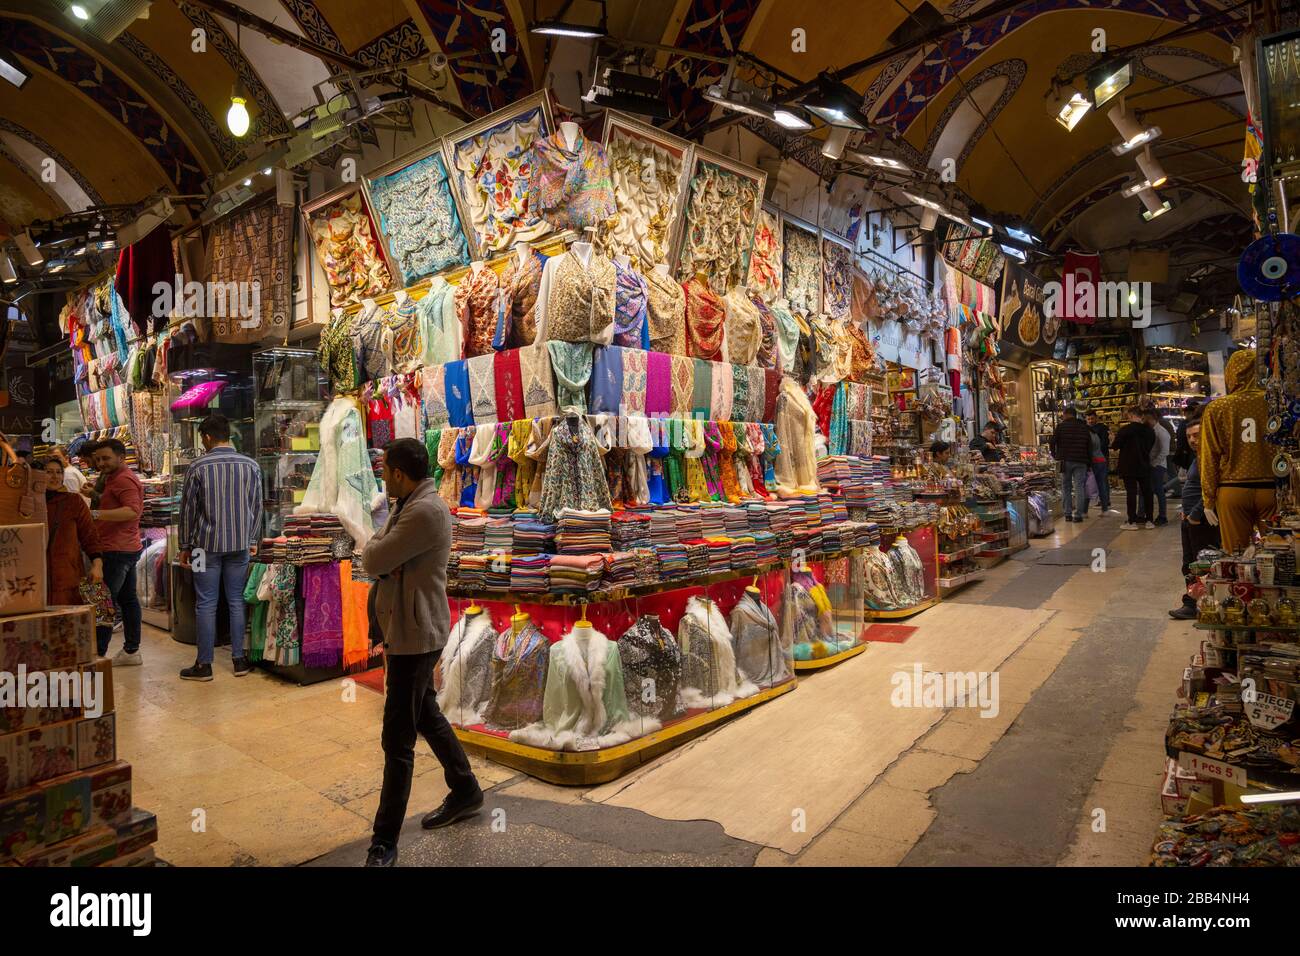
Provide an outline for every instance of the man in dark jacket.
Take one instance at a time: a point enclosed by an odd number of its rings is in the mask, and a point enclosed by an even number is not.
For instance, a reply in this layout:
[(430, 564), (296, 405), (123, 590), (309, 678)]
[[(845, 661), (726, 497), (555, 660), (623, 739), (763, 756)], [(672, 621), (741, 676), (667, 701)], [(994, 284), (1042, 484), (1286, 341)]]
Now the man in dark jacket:
[(970, 447), (972, 452), (979, 451), (985, 461), (1003, 461), (1006, 455), (997, 445), (1000, 429), (996, 422), (988, 421), (980, 434), (971, 440)]
[(1109, 511), (1111, 507), (1110, 491), (1108, 481), (1109, 465), (1110, 435), (1108, 427), (1099, 417), (1096, 411), (1089, 411), (1086, 417), (1088, 426), (1099, 439), (1100, 454), (1093, 459), (1091, 468), (1098, 490), (1100, 508), (1104, 512)]
[(449, 794), (441, 806), (421, 819), (425, 830), (445, 826), (474, 813), (483, 805), (483, 794), (460, 743), (438, 706), (432, 680), (434, 667), (449, 635), (450, 623), (446, 587), (446, 570), (450, 547), (450, 512), (428, 476), (428, 453), (423, 443), (407, 438), (389, 442), (384, 449), (383, 472), (386, 493), (397, 501), (384, 528), (375, 534), (362, 553), (364, 570), (378, 579), (373, 589), (373, 625), (383, 633), (387, 683), (381, 739), (386, 765), (366, 866), (395, 866), (397, 844), (412, 786), (415, 737), (423, 736), (442, 765)]
[(1127, 423), (1118, 430), (1112, 442), (1112, 449), (1119, 452), (1116, 472), (1124, 481), (1127, 500), (1128, 521), (1120, 526), (1122, 530), (1153, 529), (1153, 494), (1150, 479), (1152, 450), (1155, 445), (1156, 437), (1152, 428), (1143, 421), (1142, 411), (1136, 406), (1130, 406), (1126, 411)]
[(1086, 491), (1086, 478), (1091, 465), (1092, 432), (1084, 422), (1078, 418), (1074, 407), (1066, 406), (1062, 412), (1062, 418), (1052, 435), (1051, 448), (1054, 456), (1061, 466), (1062, 480), (1063, 513), (1066, 521), (1081, 522), (1086, 515), (1089, 503)]

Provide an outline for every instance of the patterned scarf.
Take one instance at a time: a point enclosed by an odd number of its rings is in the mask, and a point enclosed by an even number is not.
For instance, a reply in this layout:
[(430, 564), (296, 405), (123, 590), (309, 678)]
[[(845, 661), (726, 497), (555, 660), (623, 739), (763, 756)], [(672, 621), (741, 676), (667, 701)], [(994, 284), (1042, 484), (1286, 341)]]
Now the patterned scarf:
[(474, 424), (467, 363), (463, 359), (444, 365), (444, 399), (448, 414), (449, 423), (456, 428), (463, 428)]
[(456, 289), (454, 298), (457, 318), (463, 331), (464, 357), (469, 358), (489, 353), (493, 348), (493, 338), (496, 327), (499, 286), (498, 276), (493, 269), (485, 265), (476, 272), (472, 269), (463, 276)]
[(646, 281), (636, 272), (630, 268), (624, 268), (615, 261), (616, 283), (614, 344), (632, 348), (648, 348), (649, 342), (647, 323), (647, 311), (648, 289)]
[(640, 349), (625, 349), (623, 357), (622, 400), (621, 415), (633, 415), (644, 416), (646, 412), (647, 370), (647, 352)]
[(720, 357), (726, 311), (721, 301), (701, 278), (696, 276), (684, 285), (686, 304), (686, 320), (688, 343), (688, 354), (694, 357), (716, 362)]
[(518, 255), (511, 255), (500, 278), (500, 285), (498, 329), (504, 326), (508, 327), (507, 345), (518, 347), (532, 344), (536, 336), (536, 324), (535, 311), (543, 268), (547, 257), (533, 249), (521, 267)]
[(524, 417), (525, 412), (521, 366), (519, 349), (494, 353), (494, 381), (497, 421), (502, 422), (513, 422)]
[(647, 353), (647, 382), (645, 402), (645, 413), (649, 416), (668, 416), (672, 410), (672, 357), (664, 353), (651, 351)]
[(712, 390), (713, 364), (702, 359), (693, 359), (694, 373), (691, 406), (689, 413), (690, 418), (704, 420), (710, 417), (712, 402)]
[(471, 405), (474, 422), (479, 425), (496, 421), (495, 355), (491, 353), (471, 357), (466, 362), (470, 385)]
[(671, 364), (671, 413), (674, 418), (685, 418), (690, 415), (694, 396), (694, 360), (682, 354), (674, 354), (670, 356)]
[(680, 355), (687, 355), (685, 315), (685, 291), (670, 275), (661, 274), (657, 269), (644, 274), (648, 295), (648, 317), (650, 346), (653, 350)]
[(733, 366), (728, 363), (714, 362), (711, 366), (711, 380), (710, 413), (708, 417), (714, 421), (730, 420), (732, 416), (732, 409), (734, 397)]
[(533, 145), (534, 168), (531, 186), (532, 208), (558, 230), (571, 229), (579, 231), (588, 226), (596, 226), (615, 215), (616, 211), (613, 180), (603, 146), (590, 140), (580, 132), (571, 150), (567, 145), (563, 131), (557, 129), (552, 136), (537, 139)]
[(560, 412), (583, 414), (587, 412), (586, 388), (592, 372), (593, 348), (591, 342), (573, 343), (552, 340), (546, 343), (556, 384), (556, 402)]
[(524, 418), (535, 418), (555, 415), (557, 411), (554, 381), (551, 366), (550, 352), (545, 345), (537, 344), (518, 349), (523, 394)]
[(588, 266), (584, 268), (580, 259), (571, 251), (561, 257), (552, 277), (547, 306), (547, 339), (571, 342), (609, 341), (604, 337), (614, 320), (616, 276), (613, 262), (607, 257), (593, 253)]

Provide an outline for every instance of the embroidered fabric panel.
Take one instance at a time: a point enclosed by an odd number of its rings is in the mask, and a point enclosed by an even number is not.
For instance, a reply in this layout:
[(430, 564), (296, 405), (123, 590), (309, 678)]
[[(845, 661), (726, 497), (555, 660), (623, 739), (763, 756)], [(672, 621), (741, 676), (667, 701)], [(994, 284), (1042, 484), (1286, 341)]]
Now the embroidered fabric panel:
[(818, 236), (786, 222), (783, 234), (783, 289), (792, 311), (807, 315), (819, 310), (819, 293), (822, 281)]
[(446, 169), (440, 156), (432, 154), (402, 169), (370, 181), (369, 187), (389, 257), (406, 287), (420, 279), (445, 270), (466, 265), (470, 260), (469, 249), (451, 193)]
[(470, 224), (482, 249), (492, 252), (501, 252), (515, 242), (533, 240), (549, 232), (552, 227), (532, 208), (534, 164), (533, 148), (537, 138), (548, 135), (543, 114), (539, 106), (527, 114), (505, 122), (456, 145), (453, 150), (454, 166), (461, 196), (467, 208)]
[(782, 296), (783, 256), (782, 227), (778, 216), (761, 208), (757, 222), (747, 284), (750, 291), (758, 295), (766, 302), (774, 301)]
[(310, 214), (309, 225), (318, 259), (326, 274), (332, 307), (343, 307), (383, 293), (391, 286), (391, 276), (382, 258), (372, 230), (371, 220), (360, 193), (355, 193)]
[(703, 273), (716, 293), (723, 294), (747, 279), (749, 256), (755, 227), (758, 193), (755, 181), (702, 159), (697, 165), (691, 184), (686, 216), (686, 231), (679, 263), (679, 273), (687, 278)]
[(665, 148), (616, 127), (611, 133), (606, 150), (614, 184), (616, 215), (607, 225), (606, 241), (609, 253), (627, 255), (639, 271), (648, 271), (656, 264), (667, 261), (671, 236), (679, 214), (677, 199), (685, 172), (682, 159)]
[[(285, 335), (291, 323), (294, 213), (292, 208), (279, 206), (272, 197), (263, 202), (240, 210), (214, 224), (209, 249), (209, 279), (228, 288), (251, 289), (253, 282), (259, 282), (258, 315), (247, 315), (228, 299), (224, 316), (213, 316), (213, 336), (216, 341), (243, 344)], [(252, 302), (240, 301), (241, 306), (251, 306)]]
[(829, 239), (824, 239), (822, 244), (823, 262), (823, 311), (836, 318), (846, 317), (850, 311), (852, 296), (852, 252), (842, 245)]

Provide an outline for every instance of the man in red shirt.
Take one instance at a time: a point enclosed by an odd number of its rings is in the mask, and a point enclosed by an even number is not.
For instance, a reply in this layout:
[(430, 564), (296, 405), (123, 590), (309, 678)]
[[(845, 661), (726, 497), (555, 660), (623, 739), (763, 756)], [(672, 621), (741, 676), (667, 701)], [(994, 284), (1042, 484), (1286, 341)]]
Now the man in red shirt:
[[(136, 666), (143, 663), (139, 651), (141, 639), (141, 611), (136, 588), (136, 564), (141, 550), (139, 521), (143, 508), (143, 488), (140, 480), (125, 462), (126, 448), (118, 439), (108, 439), (98, 444), (93, 453), (92, 460), (103, 477), (103, 487), (97, 508), (92, 511), (102, 552), (103, 577), (122, 616), (125, 647), (112, 659), (113, 666)], [(113, 631), (112, 625), (96, 627), (99, 657), (106, 657)]]

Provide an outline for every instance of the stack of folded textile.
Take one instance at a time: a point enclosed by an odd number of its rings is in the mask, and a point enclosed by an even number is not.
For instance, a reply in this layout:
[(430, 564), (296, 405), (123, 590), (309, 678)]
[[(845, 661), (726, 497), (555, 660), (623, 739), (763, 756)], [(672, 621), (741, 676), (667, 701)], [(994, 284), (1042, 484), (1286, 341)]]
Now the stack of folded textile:
[(540, 554), (554, 552), (555, 524), (537, 520), (535, 514), (522, 512), (517, 515), (513, 525), (513, 536), (512, 551), (516, 554)]
[(301, 565), (327, 563), (334, 560), (332, 548), (332, 539), (319, 537), (288, 537), (286, 547), (286, 562), (295, 565)]
[(504, 591), (509, 590), (512, 582), (512, 560), (509, 552), (499, 551), (491, 551), (484, 553), (487, 560), (485, 578), (485, 588), (492, 591)]
[(679, 541), (657, 546), (656, 550), (659, 562), (659, 577), (665, 581), (676, 581), (686, 577), (690, 572), (687, 556), (687, 550), (685, 544)]
[(606, 555), (606, 565), (604, 573), (603, 585), (604, 589), (611, 590), (617, 588), (628, 588), (636, 585), (636, 562), (635, 555), (629, 551), (616, 551)]
[(486, 579), (487, 565), (490, 556), (480, 553), (461, 553), (459, 557), (458, 574), (458, 585), (462, 588), (472, 591), (484, 590), (486, 586)]
[(548, 570), (550, 562), (550, 556), (543, 554), (515, 554), (511, 559), (510, 590), (528, 593), (541, 593), (547, 591), (549, 586)]
[(483, 541), (484, 549), (490, 552), (503, 552), (508, 553), (513, 549), (514, 523), (510, 517), (491, 517), (486, 519)]
[(677, 524), (680, 509), (672, 506), (666, 506), (652, 512), (650, 516), (650, 529), (648, 541), (651, 546), (656, 548), (672, 545), (678, 542)]
[(705, 503), (698, 510), (700, 522), (699, 527), (700, 536), (706, 538), (724, 535), (726, 531), (725, 510), (726, 505), (715, 503)]
[(694, 576), (707, 574), (709, 570), (709, 550), (707, 541), (701, 538), (694, 538), (685, 540), (689, 573)]
[(588, 594), (598, 589), (601, 584), (605, 562), (604, 556), (600, 554), (558, 554), (551, 557), (549, 567), (549, 589), (552, 594)]
[(755, 538), (749, 533), (733, 536), (730, 543), (730, 564), (733, 569), (740, 570), (756, 567), (757, 561), (757, 554)]
[(779, 559), (777, 538), (771, 531), (756, 531), (752, 533), (754, 543), (756, 565), (760, 566), (773, 563)]
[(725, 532), (727, 536), (732, 537), (748, 533), (750, 529), (747, 510), (744, 506), (732, 505), (725, 508)]
[(258, 549), (257, 562), (266, 564), (287, 563), (288, 559), (288, 539), (282, 536), (277, 538), (263, 538)]
[(555, 539), (557, 552), (570, 555), (588, 555), (608, 552), (611, 548), (611, 513), (603, 509), (592, 511), (562, 507), (557, 514)]
[(479, 516), (465, 518), (459, 513), (453, 517), (452, 530), (452, 550), (461, 553), (478, 553), (484, 551), (484, 540), (486, 531), (487, 519)]
[(702, 523), (698, 505), (681, 506), (678, 510), (676, 533), (677, 540), (697, 539), (702, 537)]
[(654, 549), (647, 547), (638, 547), (633, 552), (635, 563), (635, 586), (640, 587), (653, 586), (659, 582), (660, 567), (658, 558)]
[(725, 537), (714, 536), (706, 539), (708, 563), (708, 570), (710, 574), (722, 573), (730, 570), (732, 554), (731, 541)]
[(651, 526), (650, 514), (626, 511), (617, 513), (613, 516), (611, 531), (611, 546), (616, 551), (625, 551), (644, 544), (650, 540)]

